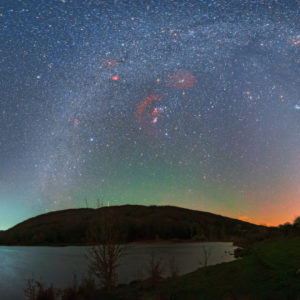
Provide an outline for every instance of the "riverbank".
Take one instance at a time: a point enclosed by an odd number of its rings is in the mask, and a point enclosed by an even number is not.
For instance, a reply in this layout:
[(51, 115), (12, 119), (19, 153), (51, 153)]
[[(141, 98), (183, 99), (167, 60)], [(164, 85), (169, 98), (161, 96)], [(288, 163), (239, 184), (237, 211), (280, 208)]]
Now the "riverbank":
[[(217, 265), (204, 267), (185, 275), (165, 279), (158, 277), (154, 281), (151, 279), (133, 281), (128, 284), (122, 284), (115, 288), (112, 292), (108, 293), (98, 288), (94, 281), (87, 280), (78, 285), (74, 285), (62, 291), (61, 294), (67, 297), (62, 299), (109, 299), (113, 300), (122, 299), (132, 300), (179, 299), (185, 300), (194, 299), (221, 299), (225, 300), (234, 299), (252, 300), (279, 299), (300, 299), (300, 237), (293, 237), (268, 240), (254, 244), (243, 251), (247, 255), (240, 259), (232, 262), (220, 263)], [(192, 261), (194, 265), (198, 264), (195, 256)], [(147, 264), (143, 264), (144, 270), (147, 270)], [(55, 290), (51, 287), (50, 289), (54, 295)], [(48, 299), (56, 299), (54, 296)]]
[(288, 238), (266, 241), (258, 243), (252, 246), (249, 251), (249, 255), (240, 260), (202, 268), (194, 272), (176, 278), (164, 280), (154, 288), (149, 286), (138, 283), (118, 288), (111, 299), (212, 299), (299, 299), (300, 295), (300, 275), (298, 270), (300, 269), (300, 237), (295, 238)]
[[(147, 240), (139, 239), (141, 240), (137, 240), (130, 242), (122, 243), (122, 245), (128, 246), (132, 246), (144, 244), (154, 245), (157, 244), (165, 244), (167, 245), (191, 243), (204, 243), (219, 242), (232, 243), (236, 246), (240, 246), (236, 241), (228, 239), (222, 240), (212, 239), (212, 240), (190, 239), (157, 239)], [(0, 246), (10, 247), (10, 246), (14, 247), (18, 246), (19, 247), (69, 247), (78, 246), (82, 247), (95, 245), (96, 244), (86, 243), (25, 243), (14, 243), (16, 244), (10, 243), (12, 244), (0, 244)]]

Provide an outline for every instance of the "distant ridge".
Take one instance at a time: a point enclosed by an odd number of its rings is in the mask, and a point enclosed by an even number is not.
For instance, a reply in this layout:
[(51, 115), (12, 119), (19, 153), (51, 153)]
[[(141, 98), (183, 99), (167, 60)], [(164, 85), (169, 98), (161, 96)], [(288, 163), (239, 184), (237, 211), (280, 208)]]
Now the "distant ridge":
[(115, 230), (122, 242), (161, 240), (185, 240), (214, 241), (232, 241), (252, 237), (256, 239), (260, 237), (265, 237), (268, 232), (274, 229), (206, 212), (171, 206), (153, 206), (131, 205), (104, 207), (96, 209), (86, 208), (70, 209), (51, 212), (34, 217), (22, 222), (7, 230), (0, 232), (0, 244), (15, 245), (83, 245), (88, 243), (87, 234), (108, 215), (112, 216), (110, 222), (114, 224)]

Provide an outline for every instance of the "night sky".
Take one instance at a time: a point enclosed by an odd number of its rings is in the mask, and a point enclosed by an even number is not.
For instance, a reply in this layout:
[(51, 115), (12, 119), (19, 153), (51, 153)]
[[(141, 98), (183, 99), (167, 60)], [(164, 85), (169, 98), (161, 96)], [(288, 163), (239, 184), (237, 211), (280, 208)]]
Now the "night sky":
[(161, 1), (33, 0), (0, 0), (0, 229), (5, 229), (31, 216), (59, 209), (85, 207), (87, 198), (89, 207), (96, 207), (98, 198), (105, 204), (174, 205), (207, 211), (262, 224), (275, 225), (293, 220), (300, 212), (300, 1), (275, 1), (251, 0)]

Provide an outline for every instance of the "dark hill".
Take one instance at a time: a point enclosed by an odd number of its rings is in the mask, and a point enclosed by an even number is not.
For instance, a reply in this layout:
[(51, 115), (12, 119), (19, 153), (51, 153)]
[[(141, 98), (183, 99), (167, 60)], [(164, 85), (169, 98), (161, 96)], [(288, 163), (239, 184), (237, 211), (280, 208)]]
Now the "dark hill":
[(110, 221), (114, 223), (119, 237), (125, 242), (160, 239), (168, 240), (177, 239), (183, 240), (222, 241), (231, 241), (244, 239), (245, 237), (255, 239), (263, 238), (269, 233), (271, 229), (264, 226), (260, 226), (234, 219), (210, 213), (169, 206), (155, 206), (126, 205), (122, 206), (105, 207), (97, 209), (71, 209), (52, 212), (31, 218), (7, 230), (0, 233), (0, 244), (7, 244), (39, 245), (72, 244), (87, 244), (87, 233), (103, 220), (106, 215), (112, 216)]

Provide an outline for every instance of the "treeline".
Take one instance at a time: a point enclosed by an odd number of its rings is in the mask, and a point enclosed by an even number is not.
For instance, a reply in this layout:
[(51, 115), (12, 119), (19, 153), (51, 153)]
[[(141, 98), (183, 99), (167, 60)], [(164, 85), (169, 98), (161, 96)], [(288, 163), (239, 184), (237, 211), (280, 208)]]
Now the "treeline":
[(127, 242), (151, 240), (187, 240), (210, 241), (231, 241), (247, 239), (260, 240), (277, 233), (278, 229), (260, 226), (238, 220), (225, 217), (209, 213), (168, 206), (150, 206), (127, 205), (123, 206), (104, 207), (97, 209), (73, 209), (53, 212), (35, 217), (23, 222), (8, 230), (0, 233), (0, 244), (7, 244), (41, 245), (48, 244), (85, 244), (89, 243), (88, 234), (97, 224), (101, 223), (101, 219), (108, 213), (113, 216), (112, 222), (115, 230), (121, 242)]
[(284, 224), (283, 224), (278, 227), (281, 233), (284, 237), (287, 237), (296, 235), (300, 235), (300, 216), (296, 218), (295, 219), (293, 223), (288, 222)]

